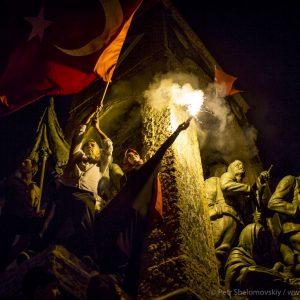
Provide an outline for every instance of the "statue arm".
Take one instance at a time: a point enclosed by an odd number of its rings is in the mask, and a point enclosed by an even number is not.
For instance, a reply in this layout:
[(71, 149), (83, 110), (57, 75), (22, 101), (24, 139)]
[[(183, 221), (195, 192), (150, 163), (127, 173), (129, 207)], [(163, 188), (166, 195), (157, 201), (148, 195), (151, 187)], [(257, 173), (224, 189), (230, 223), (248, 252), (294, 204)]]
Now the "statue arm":
[(293, 176), (285, 176), (279, 183), (277, 186), (275, 191), (271, 197), (268, 203), (268, 208), (276, 212), (292, 216), (295, 216), (298, 210), (298, 204), (288, 200), (287, 198), (289, 197), (294, 186), (294, 182), (295, 180)]
[(295, 262), (298, 262), (298, 255), (294, 253), (294, 251), (287, 245), (283, 243), (281, 243), (280, 246), (280, 250), (283, 260), (286, 265), (290, 266), (295, 264)]
[(235, 181), (233, 176), (227, 172), (221, 175), (220, 181), (221, 189), (223, 193), (229, 195), (236, 194), (247, 195), (251, 194), (251, 186), (243, 183), (239, 183)]

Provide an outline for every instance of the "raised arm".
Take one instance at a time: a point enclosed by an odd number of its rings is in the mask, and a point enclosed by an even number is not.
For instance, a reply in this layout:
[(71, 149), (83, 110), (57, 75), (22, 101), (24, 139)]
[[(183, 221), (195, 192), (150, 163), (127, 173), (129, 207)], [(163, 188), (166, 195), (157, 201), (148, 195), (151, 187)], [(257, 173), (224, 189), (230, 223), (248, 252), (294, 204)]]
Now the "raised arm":
[(72, 141), (70, 152), (69, 159), (76, 159), (74, 158), (81, 154), (80, 153), (82, 145), (83, 140), (89, 126), (96, 113), (96, 111), (95, 111), (88, 115), (84, 118), (76, 129), (73, 136)]
[(102, 141), (102, 146), (100, 162), (100, 169), (102, 173), (104, 173), (108, 167), (109, 164), (112, 158), (113, 146), (112, 142), (104, 132), (100, 129), (98, 116), (96, 112), (92, 117), (90, 123), (91, 121), (91, 126), (93, 126), (95, 130), (98, 134), (100, 137)]
[(102, 140), (109, 139), (107, 135), (101, 130), (99, 124), (99, 120), (97, 114), (96, 114), (92, 116), (91, 120), (91, 124), (95, 129), (96, 131), (99, 135)]
[(156, 152), (141, 168), (145, 174), (150, 173), (155, 169), (160, 162), (168, 148), (172, 145), (181, 131), (185, 130), (189, 127), (192, 117), (188, 119), (177, 127), (177, 128), (167, 139), (160, 147)]
[(227, 172), (226, 171), (220, 178), (220, 183), (222, 192), (227, 195), (236, 195), (238, 194), (243, 195), (247, 195), (251, 194), (251, 187), (247, 184), (235, 181), (233, 176)]

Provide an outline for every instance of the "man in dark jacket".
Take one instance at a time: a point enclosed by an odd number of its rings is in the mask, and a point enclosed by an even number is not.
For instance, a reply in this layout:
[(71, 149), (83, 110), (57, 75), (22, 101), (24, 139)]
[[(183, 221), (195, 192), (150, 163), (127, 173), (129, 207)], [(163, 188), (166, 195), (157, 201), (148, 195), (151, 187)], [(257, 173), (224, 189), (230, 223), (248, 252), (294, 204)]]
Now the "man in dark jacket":
[(152, 157), (144, 163), (137, 152), (132, 149), (127, 153), (127, 165), (124, 169), (126, 179), (123, 187), (119, 193), (115, 196), (95, 218), (95, 232), (98, 254), (100, 270), (105, 273), (111, 273), (118, 274), (125, 277), (126, 286), (129, 286), (129, 292), (133, 292), (136, 287), (139, 265), (139, 257), (143, 240), (149, 217), (149, 213), (151, 209), (151, 204), (155, 204), (153, 200), (153, 194), (157, 181), (157, 176), (162, 158), (167, 150), (173, 143), (181, 131), (188, 129), (191, 119), (190, 119), (178, 126), (174, 133), (166, 140)]

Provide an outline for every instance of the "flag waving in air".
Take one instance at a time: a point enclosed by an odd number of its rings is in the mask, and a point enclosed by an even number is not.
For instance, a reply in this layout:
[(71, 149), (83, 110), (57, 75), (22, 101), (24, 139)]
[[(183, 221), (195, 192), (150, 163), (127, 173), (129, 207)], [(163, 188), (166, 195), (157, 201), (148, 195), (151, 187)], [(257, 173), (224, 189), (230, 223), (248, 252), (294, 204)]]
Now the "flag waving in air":
[(230, 96), (240, 92), (242, 91), (233, 88), (233, 83), (236, 81), (237, 77), (232, 76), (220, 70), (215, 67), (215, 78), (214, 78), (216, 89), (218, 96), (223, 97)]
[(100, 77), (105, 81), (110, 82), (122, 47), (135, 12), (143, 0), (45, 0), (38, 5), (39, 1), (20, 1), (18, 9), (13, 1), (5, 4), (8, 15), (2, 20), (6, 27), (1, 29), (3, 47), (0, 51), (1, 58), (0, 67), (0, 115), (6, 115), (21, 108), (46, 95), (65, 95), (78, 93), (92, 83), (96, 78)]

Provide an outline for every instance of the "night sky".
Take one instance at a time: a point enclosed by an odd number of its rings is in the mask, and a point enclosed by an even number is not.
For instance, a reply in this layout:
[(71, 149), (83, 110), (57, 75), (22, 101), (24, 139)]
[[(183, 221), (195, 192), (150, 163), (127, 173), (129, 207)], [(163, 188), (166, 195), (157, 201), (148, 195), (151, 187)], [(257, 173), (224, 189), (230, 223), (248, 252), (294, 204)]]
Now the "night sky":
[[(258, 146), (264, 167), (268, 168), (270, 164), (274, 164), (272, 175), (279, 178), (287, 174), (299, 175), (300, 171), (300, 142), (298, 136), (298, 131), (300, 127), (300, 77), (299, 73), (300, 51), (300, 14), (295, 1), (290, 0), (268, 6), (261, 1), (228, 1), (221, 4), (214, 1), (201, 2), (195, 1), (172, 0), (180, 13), (203, 42), (209, 51), (226, 73), (238, 77), (234, 87), (243, 91), (242, 95), (249, 104), (250, 109), (247, 115), (249, 121), (258, 131)], [(9, 117), (0, 119), (0, 133), (2, 137), (2, 143), (0, 152), (2, 167), (0, 171), (0, 178), (14, 167), (13, 161), (17, 162), (20, 158), (20, 147), (25, 147), (28, 143), (29, 131), (35, 130), (39, 117), (45, 105), (45, 99), (31, 107), (25, 108)], [(26, 121), (24, 125), (24, 115), (34, 112)], [(7, 132), (14, 127), (14, 135), (9, 136)], [(27, 132), (25, 128), (31, 128)]]
[(249, 121), (258, 131), (258, 142), (259, 154), (266, 169), (271, 164), (275, 164), (271, 175), (277, 178), (289, 174), (296, 175), (300, 174), (300, 142), (299, 138), (300, 122), (300, 37), (300, 14), (295, 1), (283, 1), (279, 3), (266, 1), (222, 1), (221, 3), (213, 1), (206, 1), (196, 9), (186, 1), (174, 0), (173, 3), (225, 72), (239, 78), (235, 81), (235, 87), (243, 91), (242, 95), (249, 104), (250, 109), (247, 115)]

